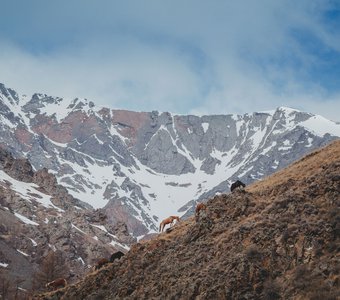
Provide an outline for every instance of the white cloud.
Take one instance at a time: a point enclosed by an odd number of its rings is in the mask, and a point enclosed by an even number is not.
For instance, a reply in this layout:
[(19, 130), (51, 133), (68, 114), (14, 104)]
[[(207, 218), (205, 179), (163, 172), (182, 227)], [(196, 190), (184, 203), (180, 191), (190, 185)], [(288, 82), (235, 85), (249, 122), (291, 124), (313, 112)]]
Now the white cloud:
[(234, 1), (201, 2), (193, 1), (151, 1), (147, 4), (139, 1), (125, 1), (119, 4), (109, 1), (102, 1), (100, 6), (90, 1), (83, 1), (81, 6), (71, 6), (66, 10), (60, 5), (46, 6), (43, 0), (40, 5), (32, 8), (32, 23), (27, 22), (27, 36), (38, 44), (40, 40), (58, 43), (51, 50), (31, 52), (12, 39), (0, 41), (0, 80), (8, 86), (28, 94), (39, 92), (70, 98), (85, 97), (99, 104), (117, 108), (149, 111), (154, 109), (179, 113), (241, 113), (274, 108), (281, 105), (291, 106), (339, 120), (335, 113), (340, 101), (339, 93), (330, 91), (319, 83), (307, 78), (310, 66), (317, 66), (323, 63), (318, 56), (306, 51), (290, 34), (297, 29), (312, 32), (323, 43), (335, 51), (339, 51), (339, 33), (328, 31), (319, 18), (320, 12), (330, 5), (327, 1), (250, 1)]
[(54, 95), (72, 98), (79, 97), (85, 97), (103, 105), (126, 107), (137, 109), (162, 109), (162, 103), (166, 103), (167, 110), (176, 110), (176, 105), (182, 106), (183, 100), (199, 96), (199, 85), (197, 76), (189, 67), (185, 60), (170, 50), (156, 48), (134, 41), (130, 40), (125, 42), (124, 46), (112, 48), (110, 45), (90, 46), (85, 45), (80, 48), (71, 48), (56, 54), (40, 56), (35, 56), (22, 51), (12, 46), (2, 44), (0, 55), (0, 76), (8, 86), (19, 89), (22, 93), (42, 92)]

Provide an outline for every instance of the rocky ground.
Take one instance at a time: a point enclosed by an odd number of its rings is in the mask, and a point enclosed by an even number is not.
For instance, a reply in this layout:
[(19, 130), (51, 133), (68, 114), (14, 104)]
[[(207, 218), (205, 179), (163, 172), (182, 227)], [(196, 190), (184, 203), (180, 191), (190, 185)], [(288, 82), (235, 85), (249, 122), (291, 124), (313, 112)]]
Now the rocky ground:
[(208, 201), (206, 213), (202, 213), (197, 222), (192, 218), (180, 223), (169, 233), (162, 233), (152, 240), (138, 243), (121, 259), (86, 277), (77, 283), (55, 292), (39, 295), (35, 299), (210, 299), (339, 299), (340, 295), (340, 157), (340, 141), (336, 141), (325, 148), (311, 154), (287, 168), (246, 188), (244, 192), (238, 191), (231, 194), (218, 196)]

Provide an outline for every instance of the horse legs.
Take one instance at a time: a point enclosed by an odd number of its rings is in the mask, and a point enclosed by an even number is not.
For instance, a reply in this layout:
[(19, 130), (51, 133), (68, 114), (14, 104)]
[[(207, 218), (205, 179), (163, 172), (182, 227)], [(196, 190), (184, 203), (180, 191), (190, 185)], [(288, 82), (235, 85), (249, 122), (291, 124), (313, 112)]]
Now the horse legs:
[(160, 224), (159, 231), (162, 232), (163, 232), (164, 227), (164, 223), (162, 221)]
[(161, 228), (161, 232), (163, 232), (165, 227), (168, 223), (162, 223), (161, 226), (162, 230)]
[(176, 220), (172, 218), (168, 218), (168, 219), (163, 220), (160, 225), (159, 230), (161, 232), (163, 232), (166, 225), (169, 224), (171, 228), (173, 225), (174, 227), (175, 221)]

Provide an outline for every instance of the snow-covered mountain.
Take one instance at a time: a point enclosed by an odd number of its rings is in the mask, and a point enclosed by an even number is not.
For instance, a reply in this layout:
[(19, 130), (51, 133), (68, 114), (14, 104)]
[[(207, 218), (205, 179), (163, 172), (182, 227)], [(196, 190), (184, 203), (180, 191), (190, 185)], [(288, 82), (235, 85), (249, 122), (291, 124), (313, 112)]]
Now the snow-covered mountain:
[(27, 157), (36, 170), (46, 167), (54, 173), (60, 183), (64, 185), (72, 195), (96, 208), (104, 208), (111, 224), (120, 221), (126, 222), (130, 231), (136, 236), (155, 231), (160, 220), (172, 214), (189, 215), (196, 201), (203, 201), (218, 193), (228, 192), (230, 183), (238, 178), (247, 183), (260, 179), (286, 166), (294, 160), (340, 136), (340, 124), (328, 120), (320, 116), (282, 107), (272, 111), (240, 115), (185, 116), (181, 115), (173, 115), (167, 112), (135, 112), (99, 107), (85, 99), (69, 100), (35, 93), (32, 97), (20, 96), (13, 90), (0, 85), (0, 144), (18, 157)]

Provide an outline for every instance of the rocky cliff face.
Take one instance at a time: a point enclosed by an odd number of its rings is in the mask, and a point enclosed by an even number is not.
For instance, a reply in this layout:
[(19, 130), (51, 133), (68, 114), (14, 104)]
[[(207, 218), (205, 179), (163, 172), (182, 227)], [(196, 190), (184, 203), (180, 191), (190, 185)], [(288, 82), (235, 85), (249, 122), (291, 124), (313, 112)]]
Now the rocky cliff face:
[(327, 147), (307, 156), (285, 169), (240, 191), (213, 197), (207, 203), (207, 210), (200, 215), (198, 220), (191, 218), (176, 225), (170, 233), (162, 233), (150, 241), (138, 243), (119, 261), (113, 263), (96, 273), (92, 273), (77, 283), (55, 292), (37, 295), (35, 299), (228, 299), (338, 299), (340, 295), (340, 271), (339, 267), (340, 223), (340, 142), (336, 141)]
[(340, 136), (340, 125), (318, 116), (282, 107), (274, 111), (241, 115), (189, 116), (179, 116), (164, 112), (134, 112), (98, 107), (93, 103), (85, 99), (70, 100), (35, 93), (32, 97), (22, 96), (0, 84), (0, 144), (11, 151), (16, 157), (27, 157), (35, 170), (39, 170), (45, 167), (52, 171), (58, 182), (64, 185), (70, 194), (95, 208), (103, 208), (112, 225), (122, 221), (126, 223), (130, 232), (137, 236), (156, 231), (160, 220), (170, 215), (190, 216), (195, 202), (204, 201), (215, 194), (228, 192), (231, 182), (238, 178), (248, 184), (284, 167), (309, 152)]
[(112, 253), (118, 250), (127, 251), (130, 245), (136, 241), (129, 233), (125, 224), (119, 222), (115, 226), (107, 224), (105, 213), (99, 209), (95, 210), (85, 203), (76, 199), (68, 193), (66, 188), (58, 184), (56, 178), (44, 168), (35, 172), (27, 159), (14, 159), (10, 153), (0, 148), (0, 275), (1, 297), (7, 284), (10, 288), (10, 299), (13, 295), (13, 289), (17, 284), (17, 288), (27, 290), (43, 285), (47, 282), (35, 282), (35, 275), (40, 272), (44, 259), (51, 253), (58, 253), (65, 266), (64, 276), (71, 282), (78, 276), (89, 271), (90, 267), (94, 265), (96, 260), (103, 257), (109, 258)]

